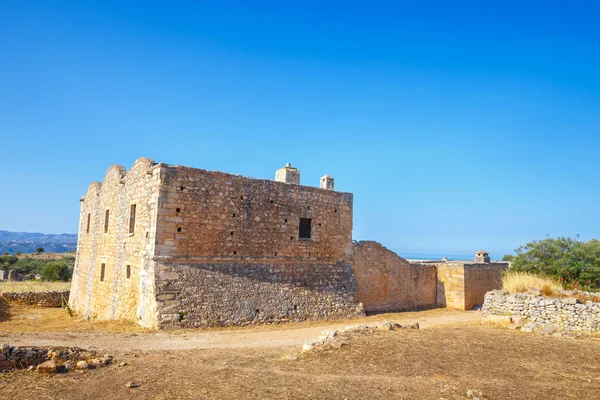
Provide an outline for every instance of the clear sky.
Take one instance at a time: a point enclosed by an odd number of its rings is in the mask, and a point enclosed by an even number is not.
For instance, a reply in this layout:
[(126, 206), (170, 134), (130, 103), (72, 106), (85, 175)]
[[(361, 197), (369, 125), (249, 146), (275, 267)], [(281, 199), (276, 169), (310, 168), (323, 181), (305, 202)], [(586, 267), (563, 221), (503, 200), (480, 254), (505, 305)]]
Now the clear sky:
[(600, 8), (594, 2), (560, 1), (451, 1), (277, 1), (267, 2), (189, 1), (0, 1), (0, 230), (76, 233), (80, 199), (92, 180), (100, 180), (113, 162), (129, 168), (140, 155), (164, 162), (272, 179), (276, 169), (288, 162), (302, 170), (302, 184), (318, 186), (319, 177), (327, 173), (335, 177), (337, 190), (355, 193), (354, 238), (376, 240), (402, 253), (469, 254), (482, 247), (498, 258), (527, 241), (552, 236), (580, 234), (582, 239), (600, 236)]

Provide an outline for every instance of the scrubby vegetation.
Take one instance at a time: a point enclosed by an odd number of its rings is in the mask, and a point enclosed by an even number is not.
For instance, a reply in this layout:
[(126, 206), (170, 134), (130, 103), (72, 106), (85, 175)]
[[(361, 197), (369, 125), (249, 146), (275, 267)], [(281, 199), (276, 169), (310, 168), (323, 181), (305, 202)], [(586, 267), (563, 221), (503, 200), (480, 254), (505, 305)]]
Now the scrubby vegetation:
[(56, 259), (43, 259), (27, 256), (27, 255), (19, 257), (11, 255), (0, 256), (0, 269), (4, 270), (6, 275), (10, 270), (15, 270), (19, 273), (26, 274), (41, 274), (45, 280), (56, 281), (67, 281), (71, 278), (75, 261), (75, 257), (71, 255)]
[(540, 289), (543, 295), (549, 296), (561, 291), (563, 288), (561, 283), (553, 279), (525, 272), (511, 271), (507, 271), (503, 277), (502, 282), (503, 289), (507, 290), (510, 293), (526, 292), (528, 289), (533, 288)]
[(594, 239), (587, 242), (569, 238), (559, 237), (530, 242), (516, 249), (516, 255), (507, 255), (502, 260), (511, 261), (511, 271), (520, 272), (525, 272), (544, 277), (560, 282), (567, 288), (578, 288), (593, 291), (600, 290), (600, 242)]

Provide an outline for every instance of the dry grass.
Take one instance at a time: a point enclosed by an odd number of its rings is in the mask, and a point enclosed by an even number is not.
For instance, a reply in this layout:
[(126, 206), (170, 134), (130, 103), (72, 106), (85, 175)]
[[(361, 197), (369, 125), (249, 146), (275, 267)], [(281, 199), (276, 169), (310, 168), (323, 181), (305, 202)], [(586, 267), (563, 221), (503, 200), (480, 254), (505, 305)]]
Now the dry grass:
[[(125, 367), (114, 365), (80, 374), (42, 375), (26, 371), (0, 375), (0, 387), (5, 398), (19, 398), (88, 399), (94, 393), (105, 399), (324, 399), (465, 399), (470, 388), (480, 399), (596, 399), (600, 390), (600, 367), (597, 360), (600, 343), (591, 339), (572, 341), (562, 338), (528, 335), (514, 331), (474, 323), (463, 325), (441, 326), (425, 330), (382, 332), (359, 338), (339, 350), (301, 356), (298, 361), (281, 361), (282, 355), (297, 352), (299, 347), (275, 349), (246, 348), (242, 350), (230, 349), (210, 349), (183, 351), (136, 352), (137, 358), (130, 353), (112, 353), (118, 362), (125, 360), (129, 365)], [(140, 384), (139, 388), (129, 389), (124, 386), (129, 380)]]
[(77, 332), (98, 332), (121, 333), (143, 332), (145, 329), (131, 321), (118, 320), (116, 321), (96, 321), (84, 319), (80, 316), (75, 315), (71, 317), (65, 308), (45, 308), (15, 304), (10, 304), (0, 301), (0, 332), (68, 332), (72, 333)]
[(503, 289), (507, 290), (510, 293), (526, 292), (530, 288), (539, 288), (544, 296), (551, 296), (556, 295), (563, 289), (561, 284), (558, 282), (549, 278), (522, 272), (508, 271), (503, 276), (502, 281)]
[(65, 290), (70, 290), (71, 282), (57, 282), (35, 281), (24, 281), (22, 282), (0, 282), (0, 293), (9, 292), (27, 292), (31, 291), (36, 292), (42, 291)]

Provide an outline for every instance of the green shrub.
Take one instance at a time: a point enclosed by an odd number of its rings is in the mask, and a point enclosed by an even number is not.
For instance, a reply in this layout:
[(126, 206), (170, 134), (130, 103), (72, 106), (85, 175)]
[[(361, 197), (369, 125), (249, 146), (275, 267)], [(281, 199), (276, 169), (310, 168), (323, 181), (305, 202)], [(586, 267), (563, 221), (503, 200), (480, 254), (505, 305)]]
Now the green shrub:
[(72, 272), (69, 267), (65, 262), (60, 261), (58, 262), (53, 262), (47, 263), (44, 267), (42, 271), (42, 276), (45, 280), (50, 281), (68, 281), (71, 277)]
[(560, 281), (567, 287), (577, 287), (588, 290), (600, 289), (600, 242), (594, 239), (587, 242), (583, 242), (575, 239), (559, 237), (530, 242), (518, 248), (515, 256), (505, 256), (504, 260), (511, 261), (511, 270), (532, 273), (538, 275), (547, 276)]

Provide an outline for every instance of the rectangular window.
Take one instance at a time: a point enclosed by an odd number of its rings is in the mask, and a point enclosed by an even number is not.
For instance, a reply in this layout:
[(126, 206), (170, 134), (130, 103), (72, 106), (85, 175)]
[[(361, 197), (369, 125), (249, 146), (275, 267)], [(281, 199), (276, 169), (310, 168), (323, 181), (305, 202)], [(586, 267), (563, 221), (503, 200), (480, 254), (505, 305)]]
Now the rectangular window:
[(91, 214), (89, 212), (87, 215), (87, 220), (86, 233), (89, 233), (90, 231)]
[(105, 219), (104, 232), (107, 233), (108, 233), (109, 221), (109, 212), (108, 208), (105, 212)]
[(130, 210), (129, 229), (129, 233), (134, 233), (135, 227), (135, 221), (136, 209), (136, 205), (134, 204), (135, 205), (131, 205)]
[(307, 218), (300, 218), (299, 231), (299, 238), (302, 239), (311, 239), (311, 219)]
[(105, 271), (105, 265), (103, 262), (101, 265), (100, 277), (100, 281), (104, 281)]
[(131, 267), (132, 266), (128, 265), (126, 267), (126, 275), (127, 279), (129, 279), (131, 275)]

